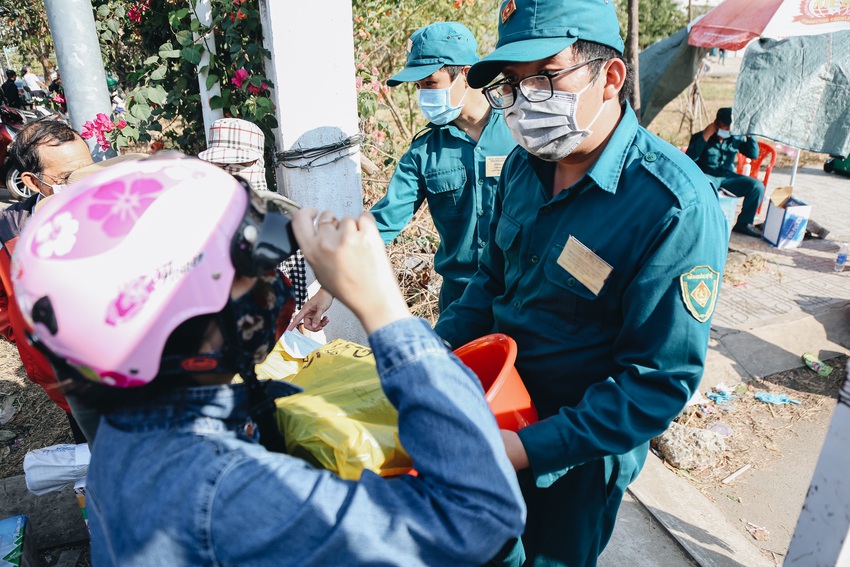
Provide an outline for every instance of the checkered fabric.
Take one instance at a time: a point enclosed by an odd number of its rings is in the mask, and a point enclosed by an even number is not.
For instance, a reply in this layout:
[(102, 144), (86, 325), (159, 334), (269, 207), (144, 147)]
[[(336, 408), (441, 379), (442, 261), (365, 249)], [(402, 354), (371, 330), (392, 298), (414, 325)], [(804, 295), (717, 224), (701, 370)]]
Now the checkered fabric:
[(282, 263), (279, 268), (290, 280), (293, 285), (293, 291), (296, 303), (295, 312), (299, 311), (307, 300), (307, 292), (306, 269), (305, 259), (301, 250), (299, 249), (289, 258)]
[(260, 128), (251, 122), (234, 118), (224, 118), (215, 121), (210, 128), (208, 143), (208, 149), (200, 153), (198, 157), (203, 160), (214, 163), (223, 164), (232, 164), (250, 162), (263, 158), (265, 136)]

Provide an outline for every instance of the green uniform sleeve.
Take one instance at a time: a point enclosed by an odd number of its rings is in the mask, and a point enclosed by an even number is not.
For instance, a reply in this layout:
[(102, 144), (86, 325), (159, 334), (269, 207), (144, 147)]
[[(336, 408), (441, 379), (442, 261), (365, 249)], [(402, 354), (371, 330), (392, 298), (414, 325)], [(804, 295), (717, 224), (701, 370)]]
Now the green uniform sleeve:
[(407, 225), (424, 200), (424, 192), (421, 187), (423, 176), (410, 150), (402, 156), (392, 176), (385, 196), (372, 207), (370, 211), (374, 216), (381, 236), (385, 244), (389, 244)]
[(708, 142), (703, 139), (702, 132), (698, 132), (692, 136), (685, 154), (696, 162), (697, 162), (702, 154)]
[(740, 147), (739, 152), (743, 154), (746, 158), (754, 159), (758, 157), (760, 153), (760, 149), (758, 145), (758, 142), (755, 137), (751, 136), (746, 137), (743, 143)]
[(494, 321), (492, 307), (495, 298), (504, 293), (504, 262), (502, 253), (496, 248), (495, 235), (501, 214), (502, 180), (494, 195), (492, 214), (488, 230), (487, 244), (479, 257), (478, 269), (467, 285), (460, 299), (452, 303), (441, 313), (434, 331), (454, 349), (492, 332)]
[(703, 372), (711, 321), (699, 322), (686, 305), (680, 276), (699, 266), (707, 266), (717, 273), (717, 286), (709, 300), (715, 302), (725, 261), (728, 237), (719, 222), (715, 204), (708, 202), (676, 211), (667, 221), (654, 249), (625, 290), (622, 301), (624, 319), (622, 328), (610, 352), (621, 371), (592, 385), (575, 407), (562, 407), (557, 414), (519, 431), (538, 485), (546, 487), (572, 467), (603, 456), (624, 454), (663, 432), (698, 387)]

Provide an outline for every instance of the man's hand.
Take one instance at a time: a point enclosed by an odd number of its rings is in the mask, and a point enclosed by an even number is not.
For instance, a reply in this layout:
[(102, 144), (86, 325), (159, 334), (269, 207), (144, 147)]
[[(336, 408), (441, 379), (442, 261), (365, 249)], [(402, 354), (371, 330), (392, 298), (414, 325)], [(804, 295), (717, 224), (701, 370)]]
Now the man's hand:
[(317, 209), (303, 209), (293, 215), (292, 226), (298, 243), (321, 285), (333, 296), (338, 298), (356, 314), (368, 334), (390, 323), (411, 316), (398, 286), (373, 217), (369, 212), (361, 213), (358, 218), (348, 217), (338, 221), (329, 210), (317, 215)]
[(713, 122), (707, 126), (704, 130), (702, 134), (703, 140), (707, 141), (714, 135), (717, 133), (718, 129), (716, 122)]
[(509, 430), (500, 430), (502, 438), (508, 457), (516, 471), (519, 471), (528, 468), (530, 465), (527, 454), (521, 441), (517, 433)]
[(303, 320), (304, 328), (313, 332), (321, 331), (329, 322), (329, 318), (325, 314), (332, 305), (334, 299), (332, 295), (321, 287), (312, 298), (308, 300), (301, 309), (294, 317), (287, 330), (294, 330)]

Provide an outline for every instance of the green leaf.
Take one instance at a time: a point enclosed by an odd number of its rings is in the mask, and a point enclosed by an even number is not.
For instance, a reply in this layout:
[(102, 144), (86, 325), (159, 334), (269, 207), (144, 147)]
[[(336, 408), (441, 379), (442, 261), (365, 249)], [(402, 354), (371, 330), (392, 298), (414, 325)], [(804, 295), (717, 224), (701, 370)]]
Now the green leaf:
[(129, 138), (138, 139), (139, 133), (139, 129), (129, 125), (121, 131)]
[(189, 12), (188, 8), (184, 8), (169, 13), (168, 18), (169, 24), (174, 28), (180, 28), (180, 22)]
[(207, 90), (211, 89), (219, 80), (219, 76), (215, 74), (209, 74), (207, 77), (206, 82), (206, 86)]
[(109, 19), (106, 23), (107, 26), (113, 33), (118, 34), (120, 33), (120, 26), (119, 22), (115, 19)]
[(196, 33), (200, 31), (201, 27), (201, 26), (200, 22), (196, 19), (194, 17), (191, 21), (190, 25), (190, 29), (191, 31)]
[(126, 11), (123, 5), (118, 5), (115, 9), (114, 13), (115, 17), (120, 19), (125, 17), (126, 13)]
[(224, 101), (223, 96), (217, 95), (210, 98), (209, 103), (212, 110), (218, 109), (222, 109), (224, 106)]
[(100, 39), (104, 41), (108, 42), (113, 40), (114, 36), (112, 32), (108, 30), (105, 30), (100, 33)]
[(191, 64), (196, 65), (200, 63), (202, 56), (202, 48), (197, 45), (185, 48), (181, 52), (182, 57)]
[(102, 6), (98, 7), (97, 12), (99, 16), (104, 18), (108, 17), (110, 13), (110, 9), (108, 5), (100, 5)]
[(188, 30), (182, 30), (176, 33), (176, 38), (179, 44), (185, 47), (192, 44), (194, 40), (192, 32)]
[(151, 111), (150, 107), (144, 104), (135, 104), (130, 111), (130, 114), (142, 121), (145, 121), (149, 119), (151, 115)]
[(150, 89), (141, 87), (131, 93), (131, 97), (132, 104), (140, 103), (145, 104), (148, 102), (148, 93)]
[(165, 65), (160, 65), (151, 75), (151, 79), (155, 81), (161, 80), (166, 76), (167, 69)]
[(147, 92), (148, 98), (153, 103), (161, 105), (165, 103), (167, 98), (167, 93), (163, 87), (157, 85), (153, 87), (149, 88)]
[(156, 55), (148, 57), (144, 62), (144, 65), (148, 66), (153, 64), (159, 61), (160, 57)]

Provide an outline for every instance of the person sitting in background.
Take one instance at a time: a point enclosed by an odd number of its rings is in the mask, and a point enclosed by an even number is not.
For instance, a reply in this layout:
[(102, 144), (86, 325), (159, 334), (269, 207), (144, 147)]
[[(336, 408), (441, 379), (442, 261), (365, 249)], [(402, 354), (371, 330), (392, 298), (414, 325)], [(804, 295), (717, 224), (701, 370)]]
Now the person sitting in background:
[(716, 186), (744, 199), (742, 210), (732, 231), (751, 236), (761, 236), (760, 232), (752, 226), (758, 208), (765, 192), (765, 186), (760, 180), (747, 176), (741, 175), (736, 172), (738, 152), (749, 158), (754, 159), (758, 157), (760, 152), (757, 140), (752, 136), (732, 136), (730, 130), (732, 122), (732, 108), (726, 107), (718, 110), (715, 121), (707, 126), (704, 130), (693, 135), (686, 152)]
[[(225, 118), (214, 121), (210, 128), (209, 137), (209, 147), (198, 155), (200, 159), (217, 165), (233, 175), (237, 175), (246, 179), (254, 190), (259, 192), (268, 191), (264, 162), (265, 136), (261, 129), (253, 123), (237, 118)], [(307, 299), (306, 267), (302, 252), (298, 249), (294, 254), (283, 262), (280, 269), (293, 283), (296, 310), (301, 309)]]
[(24, 66), (22, 69), (22, 79), (33, 97), (39, 97), (46, 98), (48, 87), (41, 79), (32, 72), (30, 66)]
[(11, 258), (22, 229), (34, 213), (38, 203), (63, 189), (69, 176), (76, 170), (92, 163), (92, 159), (87, 145), (77, 132), (61, 121), (43, 120), (28, 125), (20, 131), (10, 147), (10, 156), (21, 172), (22, 181), (35, 193), (28, 200), (11, 205), (0, 213), (0, 301), (0, 334), (15, 343), (28, 378), (41, 386), (52, 400), (66, 412), (75, 443), (84, 443), (87, 439), (72, 413), (67, 399), (59, 387), (53, 370), (45, 357), (30, 345), (25, 336), (27, 327), (14, 300), (15, 293), (11, 280)]
[(7, 79), (1, 87), (4, 100), (4, 104), (14, 108), (23, 109), (25, 105), (23, 100), (21, 99), (16, 82), (17, 75), (15, 71), (11, 69), (6, 69), (6, 75)]
[[(73, 198), (61, 195), (24, 230), (13, 270), (19, 305), (34, 329), (34, 341), (69, 378), (66, 387), (105, 411), (92, 454), (86, 486), (93, 565), (291, 565), (301, 567), (334, 565), (475, 566), (484, 564), (522, 531), (525, 517), (519, 487), (477, 378), (443, 345), (426, 322), (409, 315), (371, 214), (337, 221), (329, 211), (301, 210), (292, 217), (292, 231), (322, 284), (354, 311), (368, 333), (384, 391), (398, 410), (399, 436), (420, 473), (387, 480), (367, 470), (358, 481), (347, 481), (290, 455), (271, 452), (261, 445), (275, 434), (256, 419), (270, 398), (295, 394), (299, 389), (285, 381), (257, 382), (254, 366), (272, 349), (291, 312), (290, 287), (274, 268), (296, 243), (272, 228), (284, 221), (275, 211), (256, 206), (245, 185), (199, 159), (151, 159), (112, 168), (75, 185)], [(133, 215), (106, 215), (104, 188), (123, 188), (123, 195), (138, 197)], [(253, 247), (265, 241), (264, 255)], [(231, 383), (237, 372), (244, 381)]]

